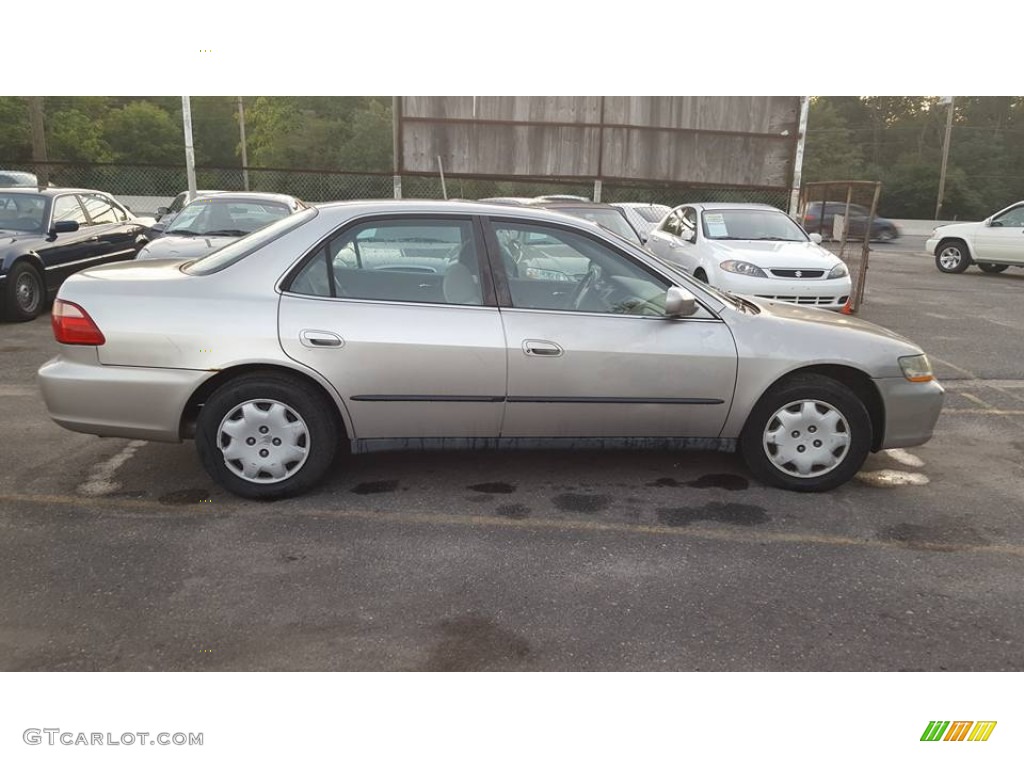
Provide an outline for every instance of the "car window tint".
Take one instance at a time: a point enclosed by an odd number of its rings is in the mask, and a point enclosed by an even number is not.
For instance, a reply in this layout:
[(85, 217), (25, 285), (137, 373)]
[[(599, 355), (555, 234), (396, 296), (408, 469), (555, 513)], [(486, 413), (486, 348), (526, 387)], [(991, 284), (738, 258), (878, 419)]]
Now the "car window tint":
[(327, 257), (327, 246), (325, 245), (317, 249), (313, 256), (293, 279), (288, 289), (292, 292), (311, 296), (328, 297), (333, 295), (331, 283), (331, 277)]
[(118, 219), (117, 215), (110, 200), (104, 197), (97, 195), (83, 195), (82, 198), (85, 208), (93, 224), (110, 224), (117, 223)]
[[(329, 240), (326, 245), (326, 257), (332, 271), (328, 288), (333, 287), (335, 297), (370, 300), (464, 305), (483, 305), (483, 293), (478, 254), (471, 219), (390, 219), (365, 223), (348, 228)], [(309, 273), (305, 270), (297, 276), (289, 290), (323, 296), (319, 268), (308, 265)]]
[(665, 296), (669, 283), (633, 262), (623, 254), (600, 242), (570, 231), (522, 223), (494, 223), (494, 231), (509, 278), (512, 306), (519, 308), (591, 312), (614, 314), (663, 316)]
[(73, 195), (64, 195), (57, 198), (54, 202), (52, 221), (74, 221), (78, 222), (80, 226), (87, 226), (88, 223), (84, 211), (79, 203), (77, 196)]
[(45, 198), (37, 195), (13, 194), (0, 195), (0, 229), (27, 232), (32, 231), (39, 232), (43, 226), (43, 216), (45, 208)]

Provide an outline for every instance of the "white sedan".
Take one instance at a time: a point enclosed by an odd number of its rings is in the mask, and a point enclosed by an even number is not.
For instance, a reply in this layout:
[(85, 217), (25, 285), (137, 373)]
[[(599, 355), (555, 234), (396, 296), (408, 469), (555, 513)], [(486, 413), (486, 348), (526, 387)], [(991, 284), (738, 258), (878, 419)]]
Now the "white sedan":
[(670, 212), (650, 234), (646, 247), (660, 258), (680, 266), (700, 280), (722, 290), (773, 300), (840, 310), (847, 304), (851, 290), (851, 281), (846, 263), (819, 245), (820, 236), (809, 235), (782, 211), (769, 205), (734, 203), (697, 203), (678, 206)]
[(1002, 272), (1010, 266), (1024, 266), (1024, 201), (1020, 201), (1000, 211), (982, 222), (967, 222), (941, 226), (935, 229), (931, 238), (926, 241), (926, 251), (935, 257), (937, 269), (946, 273), (962, 273), (973, 263), (983, 271), (991, 273)]

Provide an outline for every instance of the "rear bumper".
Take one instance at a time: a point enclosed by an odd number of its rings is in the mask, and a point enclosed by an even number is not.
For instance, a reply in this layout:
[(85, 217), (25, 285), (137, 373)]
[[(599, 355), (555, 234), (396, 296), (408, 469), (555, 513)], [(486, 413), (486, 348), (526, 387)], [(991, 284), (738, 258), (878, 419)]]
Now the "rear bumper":
[(909, 447), (923, 444), (931, 438), (944, 401), (944, 388), (936, 381), (917, 383), (901, 378), (874, 379), (884, 403), (885, 413), (885, 433), (881, 448)]
[(43, 365), (37, 373), (43, 397), (51, 418), (59, 425), (73, 431), (107, 437), (120, 437), (165, 442), (180, 442), (180, 419), (189, 397), (202, 382), (214, 375), (214, 371), (107, 366), (98, 364), (95, 347), (69, 348)]

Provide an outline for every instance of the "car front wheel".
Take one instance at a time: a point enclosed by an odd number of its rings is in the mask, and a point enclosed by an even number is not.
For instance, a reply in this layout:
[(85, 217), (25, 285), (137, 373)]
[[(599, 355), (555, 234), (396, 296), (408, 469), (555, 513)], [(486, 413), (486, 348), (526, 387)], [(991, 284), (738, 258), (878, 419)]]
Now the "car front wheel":
[(750, 414), (740, 439), (740, 450), (752, 473), (762, 482), (793, 491), (816, 492), (831, 490), (853, 477), (865, 461), (872, 442), (871, 420), (862, 401), (845, 385), (824, 376), (809, 374), (795, 376), (772, 388), (762, 397)]
[(284, 375), (266, 373), (249, 375), (230, 381), (214, 392), (201, 409), (197, 422), (196, 443), (200, 459), (208, 474), (220, 485), (236, 495), (256, 499), (273, 499), (298, 495), (307, 491), (320, 481), (334, 459), (342, 432), (332, 406), (326, 396), (304, 381)]
[(942, 273), (962, 273), (971, 265), (971, 259), (965, 243), (958, 241), (951, 241), (940, 244), (936, 252), (936, 266)]

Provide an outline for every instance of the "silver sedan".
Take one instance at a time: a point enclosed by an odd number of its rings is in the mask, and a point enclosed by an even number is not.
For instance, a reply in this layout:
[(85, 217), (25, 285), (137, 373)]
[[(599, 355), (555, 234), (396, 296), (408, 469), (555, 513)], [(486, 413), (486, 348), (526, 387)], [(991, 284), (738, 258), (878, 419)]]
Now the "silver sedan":
[(695, 281), (680, 270), (596, 225), (554, 212), (475, 203), (428, 201), (372, 201), (328, 204), (300, 211), (193, 262), (156, 261), (103, 266), (74, 275), (63, 284), (53, 309), (53, 327), (61, 352), (38, 371), (51, 418), (67, 429), (99, 435), (172, 442), (193, 438), (206, 471), (222, 486), (243, 497), (276, 498), (306, 492), (325, 475), (342, 445), (356, 452), (399, 449), (622, 446), (738, 450), (761, 481), (797, 491), (828, 491), (854, 476), (870, 451), (924, 444), (931, 436), (944, 396), (923, 351), (907, 339), (857, 319), (808, 307), (735, 297)]

